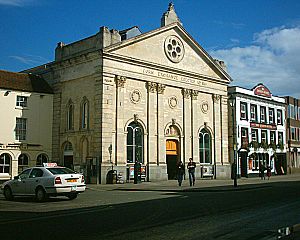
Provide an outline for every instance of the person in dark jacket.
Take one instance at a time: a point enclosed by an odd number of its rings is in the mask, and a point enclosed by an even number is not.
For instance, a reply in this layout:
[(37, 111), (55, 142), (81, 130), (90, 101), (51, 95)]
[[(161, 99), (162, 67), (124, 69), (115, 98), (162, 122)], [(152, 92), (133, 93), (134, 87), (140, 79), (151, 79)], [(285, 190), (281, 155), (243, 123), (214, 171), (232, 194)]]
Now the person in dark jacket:
[(261, 163), (259, 166), (259, 170), (260, 176), (262, 180), (265, 180), (265, 176), (264, 172), (265, 170), (265, 166)]
[(189, 178), (190, 186), (195, 185), (195, 173), (196, 163), (192, 161), (194, 160), (191, 157), (187, 166), (187, 167), (189, 174)]
[(271, 175), (271, 169), (270, 165), (267, 165), (266, 171), (267, 169), (267, 173), (268, 181), (270, 179)]
[(183, 185), (182, 184), (183, 178), (184, 172), (185, 174), (184, 166), (181, 160), (177, 165), (177, 177), (179, 186)]

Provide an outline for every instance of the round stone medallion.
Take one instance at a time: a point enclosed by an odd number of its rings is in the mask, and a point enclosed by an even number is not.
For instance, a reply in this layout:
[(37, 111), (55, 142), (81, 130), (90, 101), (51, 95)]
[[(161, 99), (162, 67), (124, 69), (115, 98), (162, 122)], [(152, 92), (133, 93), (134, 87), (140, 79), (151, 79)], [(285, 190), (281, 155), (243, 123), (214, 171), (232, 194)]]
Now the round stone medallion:
[(172, 109), (176, 107), (178, 105), (178, 101), (176, 97), (174, 96), (173, 96), (169, 98), (169, 105), (171, 109), (172, 107)]
[(135, 102), (135, 104), (140, 102), (141, 98), (141, 93), (137, 90), (133, 90), (130, 95), (130, 99), (134, 104)]
[(176, 36), (172, 35), (172, 36), (167, 37), (164, 44), (165, 52), (165, 53), (169, 60), (170, 60), (175, 63), (178, 63), (183, 59), (184, 55), (184, 46), (181, 40)]
[(208, 112), (209, 108), (209, 106), (207, 102), (203, 102), (201, 105), (201, 111), (206, 114)]

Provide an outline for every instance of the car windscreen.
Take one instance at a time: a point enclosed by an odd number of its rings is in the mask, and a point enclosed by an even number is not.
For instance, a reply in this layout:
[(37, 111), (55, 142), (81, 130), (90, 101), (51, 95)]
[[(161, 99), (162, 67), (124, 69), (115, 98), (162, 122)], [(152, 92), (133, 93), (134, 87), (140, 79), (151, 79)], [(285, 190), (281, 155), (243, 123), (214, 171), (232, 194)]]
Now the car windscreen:
[(67, 168), (47, 168), (47, 170), (49, 170), (52, 174), (56, 175), (61, 174), (69, 174), (76, 173), (72, 170)]

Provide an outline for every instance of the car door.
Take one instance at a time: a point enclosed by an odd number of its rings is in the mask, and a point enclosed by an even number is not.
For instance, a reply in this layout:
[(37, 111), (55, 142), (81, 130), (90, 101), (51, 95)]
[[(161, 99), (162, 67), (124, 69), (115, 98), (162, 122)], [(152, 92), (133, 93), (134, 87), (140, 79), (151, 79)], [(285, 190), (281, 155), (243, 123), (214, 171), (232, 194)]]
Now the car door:
[(43, 177), (44, 173), (42, 169), (38, 168), (33, 168), (30, 174), (28, 179), (27, 180), (26, 189), (26, 193), (29, 195), (33, 195), (35, 194), (35, 190), (38, 185), (43, 185)]
[(25, 170), (15, 178), (11, 186), (13, 194), (17, 195), (21, 195), (26, 194), (26, 183), (30, 173), (32, 169), (27, 169)]

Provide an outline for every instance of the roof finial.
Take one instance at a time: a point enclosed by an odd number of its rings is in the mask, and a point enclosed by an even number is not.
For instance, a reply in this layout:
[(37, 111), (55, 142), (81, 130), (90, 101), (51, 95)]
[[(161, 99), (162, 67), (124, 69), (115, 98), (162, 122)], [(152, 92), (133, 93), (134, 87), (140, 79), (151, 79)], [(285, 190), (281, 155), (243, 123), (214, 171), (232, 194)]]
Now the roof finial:
[(168, 9), (163, 15), (161, 19), (161, 27), (168, 25), (175, 22), (180, 23), (182, 26), (182, 24), (175, 11), (174, 5), (173, 2), (170, 2), (168, 8)]

